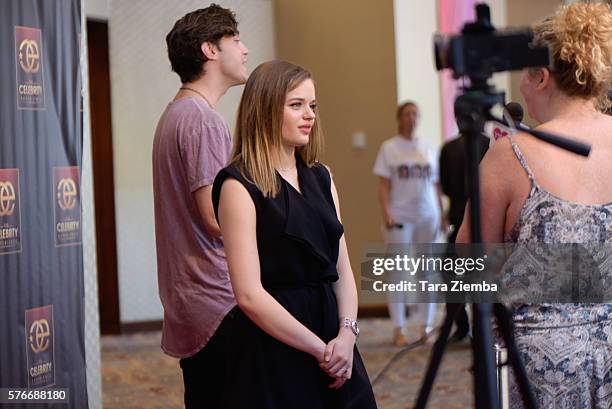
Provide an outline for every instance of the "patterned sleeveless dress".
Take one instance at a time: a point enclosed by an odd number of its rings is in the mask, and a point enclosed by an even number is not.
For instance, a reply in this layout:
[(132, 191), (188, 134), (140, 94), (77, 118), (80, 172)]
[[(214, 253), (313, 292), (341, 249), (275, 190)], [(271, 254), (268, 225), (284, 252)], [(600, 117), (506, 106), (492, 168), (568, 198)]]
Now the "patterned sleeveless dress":
[[(550, 303), (546, 304), (522, 304), (514, 306), (515, 333), (517, 345), (539, 408), (572, 409), (612, 409), (612, 304)], [(578, 204), (556, 197), (538, 185), (516, 142), (510, 139), (514, 152), (531, 181), (531, 189), (513, 229), (503, 240), (507, 243), (529, 244), (538, 243), (612, 243), (612, 203), (597, 205)], [(510, 408), (522, 408), (523, 404), (516, 383), (510, 383)], [(608, 278), (612, 276), (612, 256), (608, 254), (601, 263)]]

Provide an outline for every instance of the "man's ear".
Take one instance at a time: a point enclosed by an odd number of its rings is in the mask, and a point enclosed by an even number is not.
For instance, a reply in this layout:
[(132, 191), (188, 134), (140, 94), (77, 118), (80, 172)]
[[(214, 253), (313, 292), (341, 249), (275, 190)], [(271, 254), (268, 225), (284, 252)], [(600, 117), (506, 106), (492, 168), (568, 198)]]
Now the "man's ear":
[(203, 42), (201, 46), (201, 50), (208, 60), (217, 60), (218, 50), (217, 46), (210, 42)]
[(551, 79), (550, 71), (546, 68), (540, 68), (539, 67), (538, 72), (539, 81), (535, 88), (540, 91), (543, 90), (549, 86)]

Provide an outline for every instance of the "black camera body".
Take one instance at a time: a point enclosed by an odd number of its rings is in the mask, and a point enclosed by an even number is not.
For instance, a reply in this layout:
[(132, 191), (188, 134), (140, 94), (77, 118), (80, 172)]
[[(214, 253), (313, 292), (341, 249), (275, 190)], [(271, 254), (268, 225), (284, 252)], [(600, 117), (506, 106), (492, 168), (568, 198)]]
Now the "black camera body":
[(476, 6), (477, 21), (466, 24), (462, 30), (461, 34), (450, 36), (435, 35), (434, 48), (437, 70), (449, 68), (453, 71), (453, 77), (458, 78), (466, 76), (476, 81), (484, 81), (497, 72), (540, 66), (548, 66), (550, 62), (550, 53), (548, 47), (537, 47), (532, 44), (533, 32), (530, 28), (497, 30), (491, 25), (489, 6), (481, 3)]

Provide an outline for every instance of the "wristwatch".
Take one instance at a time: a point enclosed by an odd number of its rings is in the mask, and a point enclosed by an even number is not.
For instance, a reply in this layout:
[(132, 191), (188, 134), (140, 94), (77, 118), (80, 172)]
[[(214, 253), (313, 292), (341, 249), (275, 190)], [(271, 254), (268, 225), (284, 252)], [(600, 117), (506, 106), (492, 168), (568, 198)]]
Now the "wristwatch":
[(354, 320), (349, 317), (343, 317), (341, 321), (341, 326), (344, 327), (349, 328), (357, 338), (358, 338), (360, 331), (356, 320)]

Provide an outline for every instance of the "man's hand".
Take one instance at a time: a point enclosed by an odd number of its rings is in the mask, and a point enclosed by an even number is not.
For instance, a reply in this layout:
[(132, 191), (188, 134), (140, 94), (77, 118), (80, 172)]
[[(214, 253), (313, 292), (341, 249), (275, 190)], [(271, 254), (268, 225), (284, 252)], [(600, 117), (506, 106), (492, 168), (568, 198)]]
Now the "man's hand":
[(384, 217), (385, 227), (388, 229), (392, 229), (390, 228), (396, 227), (396, 223), (394, 219), (389, 212), (385, 212)]
[(447, 237), (449, 233), (449, 223), (447, 218), (445, 214), (443, 213), (442, 212), (440, 219), (440, 229), (444, 236), (445, 237)]

